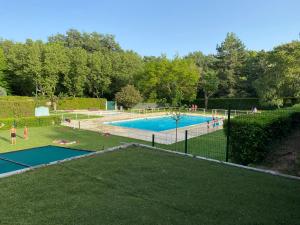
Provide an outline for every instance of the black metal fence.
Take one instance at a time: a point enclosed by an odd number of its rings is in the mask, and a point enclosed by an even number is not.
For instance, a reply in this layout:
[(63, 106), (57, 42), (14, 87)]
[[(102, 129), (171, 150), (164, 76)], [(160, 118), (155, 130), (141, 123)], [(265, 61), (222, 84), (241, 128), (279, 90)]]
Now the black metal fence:
[(237, 115), (234, 110), (227, 109), (226, 116), (215, 117), (208, 123), (204, 126), (193, 129), (179, 130), (174, 134), (163, 134), (157, 133), (152, 135), (152, 146), (199, 156), (228, 162), (233, 162), (245, 165), (252, 165), (257, 167), (271, 169), (290, 174), (300, 176), (300, 110), (296, 107), (286, 109), (258, 112), (255, 110), (251, 113), (243, 115)]

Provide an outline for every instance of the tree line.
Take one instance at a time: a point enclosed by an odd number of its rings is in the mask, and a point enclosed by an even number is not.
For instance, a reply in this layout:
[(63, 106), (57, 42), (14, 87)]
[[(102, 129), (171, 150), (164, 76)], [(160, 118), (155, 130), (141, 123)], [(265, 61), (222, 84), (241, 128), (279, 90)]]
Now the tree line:
[(270, 51), (256, 51), (248, 50), (240, 39), (233, 33), (228, 33), (224, 41), (216, 46), (216, 54), (206, 55), (199, 50), (182, 57), (175, 56), (172, 60), (163, 55), (158, 57), (150, 56), (143, 57), (133, 51), (122, 49), (113, 36), (94, 32), (88, 33), (70, 29), (64, 34), (57, 34), (49, 37), (46, 42), (28, 39), (23, 43), (0, 39), (0, 95), (10, 94), (31, 96), (35, 94), (52, 98), (56, 96), (92, 97), (114, 99), (116, 94), (123, 88), (130, 84), (130, 89), (134, 88), (141, 93), (144, 101), (174, 105), (189, 104), (197, 98), (205, 98), (206, 105), (209, 97), (258, 97), (266, 104), (281, 106), (285, 97), (300, 97), (300, 41), (293, 41), (276, 47)]

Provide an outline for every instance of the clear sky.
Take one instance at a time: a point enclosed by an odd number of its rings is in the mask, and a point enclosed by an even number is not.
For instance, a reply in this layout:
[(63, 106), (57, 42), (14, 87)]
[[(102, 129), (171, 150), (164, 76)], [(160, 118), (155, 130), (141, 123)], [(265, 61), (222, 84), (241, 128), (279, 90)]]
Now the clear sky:
[(264, 49), (268, 50), (279, 44), (298, 39), (300, 30), (300, 0), (97, 0), (0, 0), (0, 37), (17, 41), (23, 41), (27, 38), (47, 40), (48, 35), (59, 33), (63, 33), (70, 28), (74, 28), (80, 31), (107, 33), (114, 34), (123, 48), (133, 50), (143, 55), (158, 55), (164, 53), (171, 57), (176, 54), (184, 55), (192, 51), (200, 50), (206, 53), (215, 53), (216, 45), (224, 39), (227, 32), (235, 32), (242, 40), (249, 49), (259, 50)]

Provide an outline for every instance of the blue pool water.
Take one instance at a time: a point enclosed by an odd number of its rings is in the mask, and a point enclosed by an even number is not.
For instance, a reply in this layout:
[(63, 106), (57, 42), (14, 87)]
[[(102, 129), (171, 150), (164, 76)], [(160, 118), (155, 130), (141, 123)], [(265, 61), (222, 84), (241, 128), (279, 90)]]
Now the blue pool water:
[(0, 174), (14, 171), (44, 164), (47, 164), (55, 161), (62, 160), (76, 156), (84, 155), (92, 152), (89, 151), (79, 150), (54, 146), (44, 146), (46, 147), (41, 147), (28, 149), (19, 151), (9, 152), (0, 154)]
[[(176, 123), (174, 119), (170, 116), (162, 116), (164, 117), (159, 117), (147, 118), (131, 120), (114, 122), (107, 123), (107, 124), (129, 128), (132, 128), (146, 130), (160, 132), (158, 131), (163, 131), (176, 128)], [(187, 115), (183, 115), (180, 120), (178, 124), (178, 127), (182, 127), (194, 125), (204, 123), (208, 121), (211, 121), (212, 119), (211, 117), (195, 116)]]

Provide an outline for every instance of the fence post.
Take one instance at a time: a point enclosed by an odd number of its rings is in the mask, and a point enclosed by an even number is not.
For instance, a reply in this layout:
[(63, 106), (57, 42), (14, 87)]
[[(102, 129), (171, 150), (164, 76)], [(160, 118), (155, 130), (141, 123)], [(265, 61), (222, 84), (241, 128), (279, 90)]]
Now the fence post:
[(231, 109), (229, 105), (228, 109), (228, 113), (227, 128), (227, 136), (226, 151), (226, 162), (228, 162), (229, 149), (230, 145), (230, 139), (231, 123), (230, 119), (231, 113)]
[(185, 154), (187, 154), (188, 150), (188, 130), (185, 130)]
[(81, 126), (80, 121), (80, 119), (79, 122), (79, 129), (81, 128), (80, 124)]
[(152, 147), (156, 146), (155, 145), (155, 136), (156, 135), (152, 134)]

